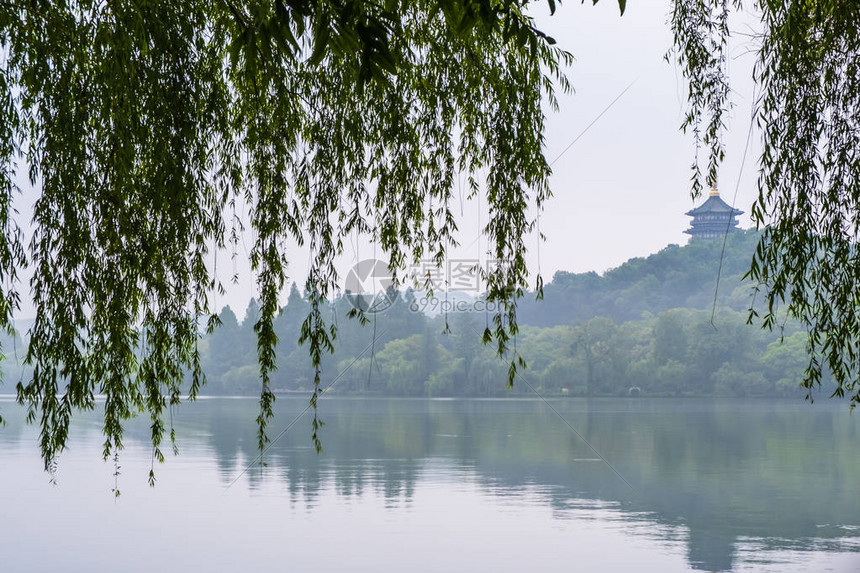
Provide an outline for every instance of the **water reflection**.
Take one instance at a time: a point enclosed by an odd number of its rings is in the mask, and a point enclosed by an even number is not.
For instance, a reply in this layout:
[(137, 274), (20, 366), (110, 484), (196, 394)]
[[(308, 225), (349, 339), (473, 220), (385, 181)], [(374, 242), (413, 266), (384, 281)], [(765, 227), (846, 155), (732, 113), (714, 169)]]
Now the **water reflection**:
[[(720, 402), (618, 401), (558, 401), (562, 414), (637, 488), (632, 492), (568, 429), (538, 401), (516, 401), (332, 400), (323, 405), (325, 454), (317, 457), (309, 443), (305, 425), (298, 424), (266, 453), (267, 473), (281, 479), (292, 497), (311, 503), (330, 480), (341, 495), (357, 495), (372, 487), (390, 500), (409, 499), (428, 464), (443, 459), (453, 481), (458, 471), (475, 472), (485, 489), (500, 495), (516, 495), (525, 488), (537, 486), (562, 519), (571, 500), (592, 499), (614, 501), (630, 519), (646, 519), (687, 528), (689, 564), (701, 570), (730, 570), (737, 541), (748, 538), (758, 539), (762, 550), (796, 549), (816, 540), (857, 536), (853, 531), (823, 524), (857, 525), (860, 507), (854, 486), (860, 477), (860, 461), (853, 447), (858, 434), (856, 417), (849, 417), (844, 409), (821, 405)], [(197, 424), (206, 425), (226, 484), (256, 455), (253, 425), (254, 403), (213, 401), (212, 407), (199, 410)], [(283, 403), (279, 421), (286, 424), (304, 403)], [(255, 488), (262, 472), (251, 470), (247, 482)]]
[[(788, 552), (859, 550), (860, 501), (855, 488), (860, 479), (860, 459), (856, 452), (859, 420), (839, 404), (782, 402), (631, 400), (560, 400), (554, 405), (635, 488), (633, 492), (539, 401), (487, 400), (451, 401), (326, 398), (322, 403), (324, 454), (317, 456), (311, 444), (307, 416), (274, 443), (265, 456), (265, 467), (256, 466), (255, 401), (242, 399), (209, 399), (180, 409), (174, 416), (182, 448), (210, 448), (224, 486), (257, 490), (275, 481), (292, 502), (312, 508), (331, 488), (346, 499), (372, 493), (382, 497), (389, 506), (408, 509), (417, 489), (430, 482), (453, 487), (470, 480), (492, 495), (550, 506), (556, 520), (580, 518), (586, 513), (609, 508), (624, 527), (636, 528), (662, 541), (685, 540), (689, 565), (696, 570), (729, 571), (740, 557), (778, 560)], [(305, 400), (279, 399), (273, 437), (306, 407)], [(0, 441), (13, 442), (19, 439), (14, 419), (0, 434)], [(144, 423), (130, 429), (128, 436), (145, 442), (149, 433)]]

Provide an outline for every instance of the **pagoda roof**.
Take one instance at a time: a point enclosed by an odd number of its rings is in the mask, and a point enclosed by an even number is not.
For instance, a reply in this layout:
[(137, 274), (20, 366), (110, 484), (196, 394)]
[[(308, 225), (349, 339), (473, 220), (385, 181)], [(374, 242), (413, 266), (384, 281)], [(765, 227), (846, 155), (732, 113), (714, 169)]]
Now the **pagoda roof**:
[(717, 192), (712, 191), (707, 200), (701, 205), (685, 213), (688, 216), (695, 216), (710, 213), (730, 213), (735, 216), (743, 214), (743, 211), (732, 207), (722, 200)]

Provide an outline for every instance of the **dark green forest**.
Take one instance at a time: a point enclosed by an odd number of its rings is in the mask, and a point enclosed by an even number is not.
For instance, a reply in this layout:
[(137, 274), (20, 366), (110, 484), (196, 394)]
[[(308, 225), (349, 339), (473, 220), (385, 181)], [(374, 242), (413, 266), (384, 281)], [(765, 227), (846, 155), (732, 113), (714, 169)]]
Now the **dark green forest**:
[[(339, 330), (333, 355), (324, 357), (324, 386), (339, 394), (355, 393), (406, 396), (498, 396), (532, 394), (531, 387), (546, 395), (591, 396), (643, 395), (659, 396), (804, 396), (799, 384), (808, 360), (805, 334), (789, 321), (772, 331), (748, 324), (749, 308), (755, 303), (753, 285), (743, 280), (759, 235), (752, 230), (730, 234), (720, 268), (723, 241), (702, 241), (683, 246), (671, 245), (647, 258), (635, 258), (603, 274), (558, 272), (544, 288), (544, 299), (538, 302), (530, 292), (519, 302), (520, 331), (512, 345), (528, 364), (512, 389), (506, 387), (508, 363), (481, 342), (481, 334), (493, 318), (486, 312), (453, 311), (431, 316), (415, 310), (420, 293), (404, 290), (391, 308), (372, 316), (368, 325), (346, 317), (353, 305), (344, 296), (330, 303), (326, 311)], [(253, 394), (259, 392), (256, 340), (253, 329), (259, 310), (252, 298), (240, 323), (231, 307), (220, 312), (221, 326), (201, 341), (202, 364), (208, 379), (205, 394)], [(279, 339), (277, 365), (272, 381), (277, 392), (300, 392), (312, 389), (313, 372), (306, 347), (296, 344), (310, 303), (295, 286), (274, 325)]]

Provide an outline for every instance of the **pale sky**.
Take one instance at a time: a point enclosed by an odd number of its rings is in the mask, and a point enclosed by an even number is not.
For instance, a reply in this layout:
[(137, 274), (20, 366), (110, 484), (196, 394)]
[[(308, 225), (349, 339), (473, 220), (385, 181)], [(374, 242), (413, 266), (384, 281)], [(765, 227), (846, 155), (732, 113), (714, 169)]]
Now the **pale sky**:
[[(548, 120), (547, 157), (554, 158), (632, 81), (636, 84), (554, 165), (551, 186), (555, 195), (541, 222), (548, 241), (541, 247), (541, 267), (548, 278), (557, 270), (601, 272), (617, 266), (632, 257), (649, 255), (672, 243), (685, 244), (688, 236), (683, 233), (691, 219), (683, 214), (696, 204), (690, 199), (690, 169), (694, 156), (693, 138), (679, 130), (684, 115), (686, 88), (675, 63), (662, 60), (673, 40), (667, 23), (671, 3), (664, 0), (629, 1), (624, 16), (619, 18), (616, 0), (602, 0), (599, 4), (568, 2), (552, 17), (539, 18), (542, 26), (577, 58), (569, 74), (577, 93), (562, 98), (560, 111)], [(731, 115), (726, 136), (726, 160), (720, 172), (720, 196), (730, 204), (738, 185), (736, 207), (742, 209), (741, 227), (749, 227), (749, 208), (756, 195), (757, 160), (760, 153), (759, 137), (754, 132), (740, 183), (741, 160), (747, 139), (753, 83), (750, 78), (753, 58), (747, 54), (747, 38), (736, 38), (729, 46), (734, 58), (729, 64), (736, 106)]]
[[(559, 45), (573, 54), (575, 61), (567, 73), (576, 92), (560, 96), (560, 111), (548, 110), (546, 157), (552, 162), (633, 81), (633, 85), (554, 165), (550, 184), (554, 194), (540, 220), (541, 231), (547, 236), (537, 257), (537, 236), (528, 239), (530, 268), (541, 273), (547, 283), (556, 271), (606, 271), (633, 257), (646, 256), (672, 244), (684, 244), (690, 218), (683, 214), (697, 204), (690, 199), (690, 165), (694, 156), (693, 138), (680, 132), (685, 103), (685, 87), (677, 66), (662, 59), (672, 43), (668, 22), (670, 0), (629, 1), (624, 16), (620, 17), (616, 0), (602, 0), (596, 5), (569, 0), (551, 18), (544, 0), (533, 5), (539, 27), (557, 40)], [(741, 227), (749, 227), (749, 208), (756, 195), (757, 160), (760, 153), (759, 135), (754, 132), (742, 175), (740, 166), (749, 127), (750, 104), (753, 90), (748, 38), (736, 35), (731, 41), (729, 67), (736, 106), (729, 119), (726, 137), (726, 158), (720, 173), (721, 197), (731, 204), (738, 184), (736, 207), (742, 209)], [(217, 310), (227, 303), (241, 316), (256, 287), (245, 259), (253, 240), (249, 235), (239, 249), (240, 262), (232, 263), (226, 253), (218, 259), (219, 274), (229, 293), (214, 300)], [(480, 204), (464, 205), (459, 223), (461, 248), (452, 256), (477, 259), (486, 246), (478, 237)], [(340, 273), (345, 274), (355, 261), (373, 256), (373, 247), (365, 243), (357, 250), (347, 246)], [(303, 285), (308, 262), (307, 251), (297, 250), (290, 271), (297, 284)], [(19, 318), (33, 317), (34, 312), (25, 295)], [(234, 269), (241, 275), (238, 285), (228, 284)], [(732, 28), (746, 30), (746, 24), (733, 23)]]

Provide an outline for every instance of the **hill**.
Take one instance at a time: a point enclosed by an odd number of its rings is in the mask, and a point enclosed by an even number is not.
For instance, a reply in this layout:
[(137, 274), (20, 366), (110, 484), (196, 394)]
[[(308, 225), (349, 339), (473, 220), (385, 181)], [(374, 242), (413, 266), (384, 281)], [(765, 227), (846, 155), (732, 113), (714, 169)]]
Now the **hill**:
[(557, 272), (544, 289), (544, 301), (536, 302), (533, 297), (527, 297), (520, 306), (520, 323), (536, 326), (553, 326), (581, 322), (597, 316), (607, 317), (619, 322), (636, 319), (646, 312), (657, 314), (673, 308), (712, 309), (719, 273), (719, 290), (716, 306), (742, 311), (750, 307), (752, 294), (751, 285), (742, 281), (742, 277), (748, 270), (759, 236), (756, 231), (750, 230), (728, 234), (723, 255), (723, 240), (696, 241), (683, 246), (671, 245), (648, 257), (631, 259), (620, 266), (599, 275), (594, 272), (582, 273)]
[[(633, 259), (605, 273), (557, 273), (545, 287), (544, 301), (535, 301), (532, 292), (520, 301), (520, 332), (512, 344), (529, 366), (513, 389), (505, 389), (507, 363), (480, 343), (481, 333), (493, 318), (477, 304), (455, 309), (444, 315), (422, 313), (413, 291), (403, 292), (396, 303), (364, 327), (346, 317), (351, 307), (345, 297), (331, 302), (324, 316), (339, 329), (334, 354), (324, 358), (323, 384), (338, 393), (382, 394), (404, 396), (493, 396), (532, 394), (532, 388), (546, 395), (592, 396), (641, 394), (654, 396), (729, 395), (776, 396), (803, 395), (799, 385), (807, 359), (804, 333), (789, 321), (778, 333), (747, 325), (752, 288), (742, 281), (758, 239), (756, 232), (749, 231), (730, 234), (723, 253), (723, 240), (702, 241), (683, 246), (672, 245), (648, 257)], [(241, 324), (229, 307), (220, 313), (223, 326), (201, 342), (201, 355), (209, 380), (205, 392), (234, 394), (259, 392), (253, 325), (258, 312), (253, 299)], [(296, 343), (308, 306), (306, 298), (294, 287), (275, 325), (280, 342), (273, 383), (276, 390), (308, 392), (313, 376), (306, 349)], [(714, 298), (719, 273), (719, 295)]]

